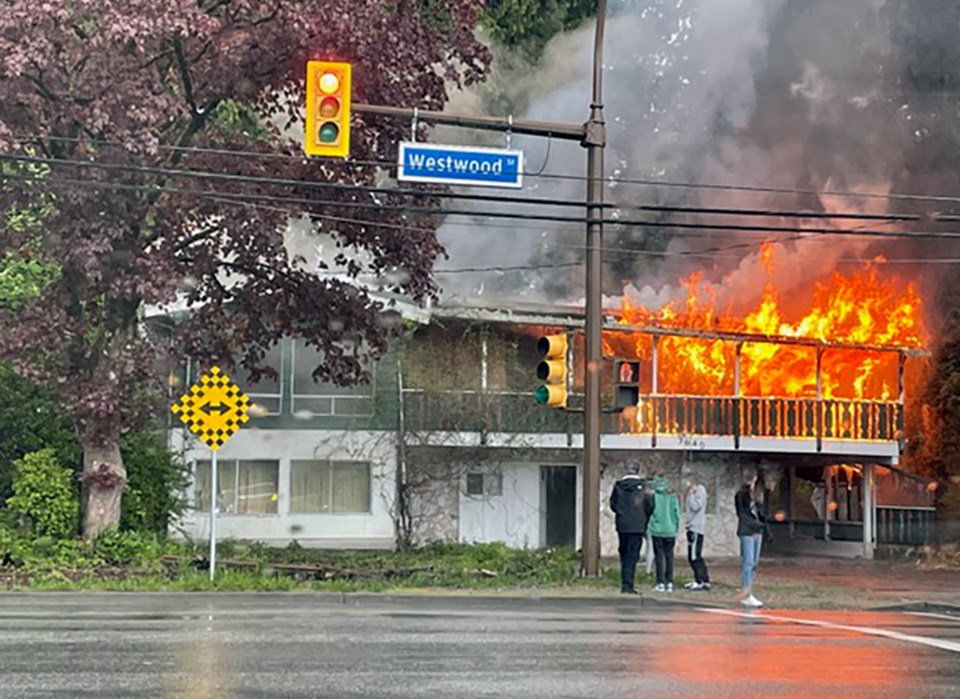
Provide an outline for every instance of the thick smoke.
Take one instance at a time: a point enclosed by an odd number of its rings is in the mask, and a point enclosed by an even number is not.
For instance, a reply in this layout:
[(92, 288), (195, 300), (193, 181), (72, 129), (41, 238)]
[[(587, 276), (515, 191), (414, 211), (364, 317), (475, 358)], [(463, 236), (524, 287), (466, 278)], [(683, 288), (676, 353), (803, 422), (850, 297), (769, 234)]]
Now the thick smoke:
[[(642, 0), (617, 3), (611, 8), (605, 45), (605, 113), (608, 129), (606, 198), (618, 207), (607, 215), (651, 225), (607, 225), (605, 237), (605, 293), (615, 296), (625, 292), (651, 306), (676, 296), (678, 279), (701, 268), (732, 302), (750, 302), (764, 283), (757, 252), (763, 232), (695, 231), (671, 228), (667, 223), (704, 222), (796, 228), (798, 232), (777, 234), (780, 290), (809, 285), (811, 277), (888, 248), (867, 237), (801, 235), (805, 227), (896, 231), (890, 223), (811, 218), (659, 215), (630, 208), (658, 204), (786, 211), (884, 213), (905, 208), (884, 197), (827, 196), (823, 191), (885, 193), (956, 183), (942, 175), (954, 165), (933, 167), (934, 152), (928, 142), (946, 125), (931, 115), (929, 103), (904, 94), (905, 80), (945, 57), (931, 49), (930, 41), (953, 47), (956, 39), (936, 22), (917, 23), (929, 6), (909, 0), (842, 2), (827, 0)], [(583, 224), (491, 220), (448, 217), (439, 234), (451, 257), (438, 269), (507, 268), (501, 273), (441, 273), (438, 277), (448, 299), (484, 303), (509, 301), (576, 302), (583, 296)], [(494, 86), (497, 110), (549, 121), (583, 122), (588, 112), (593, 26), (555, 38), (536, 70), (501, 62)], [(584, 182), (561, 177), (585, 175), (585, 153), (577, 144), (514, 136), (512, 145), (524, 148), (529, 174), (523, 195), (582, 203)], [(745, 185), (796, 190), (789, 193), (636, 184), (625, 180)], [(477, 206), (478, 214), (499, 209), (579, 218), (581, 207)]]

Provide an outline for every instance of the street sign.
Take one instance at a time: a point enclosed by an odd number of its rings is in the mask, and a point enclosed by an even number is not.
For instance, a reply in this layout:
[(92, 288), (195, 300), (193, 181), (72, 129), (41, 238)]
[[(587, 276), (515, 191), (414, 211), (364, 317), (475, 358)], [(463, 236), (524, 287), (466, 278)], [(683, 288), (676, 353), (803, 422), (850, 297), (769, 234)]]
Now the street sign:
[(410, 142), (403, 142), (399, 144), (398, 169), (399, 181), (515, 188), (522, 188), (523, 164), (523, 151), (517, 150), (455, 146)]
[(215, 365), (209, 373), (205, 375), (182, 396), (180, 402), (172, 406), (172, 412), (178, 416), (196, 436), (208, 445), (211, 450), (216, 451), (248, 420), (249, 398)]
[(210, 580), (214, 581), (216, 566), (216, 524), (219, 493), (217, 451), (248, 419), (249, 398), (215, 365), (194, 384), (171, 409), (191, 431), (212, 450), (210, 493), (210, 543), (209, 570)]

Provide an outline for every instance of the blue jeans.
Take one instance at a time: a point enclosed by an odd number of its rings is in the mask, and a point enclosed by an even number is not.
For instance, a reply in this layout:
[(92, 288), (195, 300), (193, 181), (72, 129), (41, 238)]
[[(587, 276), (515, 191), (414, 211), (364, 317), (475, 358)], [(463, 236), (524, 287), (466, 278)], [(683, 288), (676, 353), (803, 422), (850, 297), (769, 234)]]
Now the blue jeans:
[(762, 534), (739, 536), (740, 541), (742, 565), (741, 578), (741, 587), (746, 591), (752, 588), (755, 572), (759, 562), (762, 544)]

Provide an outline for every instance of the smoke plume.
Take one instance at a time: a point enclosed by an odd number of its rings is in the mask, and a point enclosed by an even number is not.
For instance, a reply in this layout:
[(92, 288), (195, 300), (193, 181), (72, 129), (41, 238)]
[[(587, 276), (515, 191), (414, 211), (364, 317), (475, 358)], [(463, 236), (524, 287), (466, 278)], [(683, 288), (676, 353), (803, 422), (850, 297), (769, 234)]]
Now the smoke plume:
[[(947, 122), (932, 106), (919, 75), (936, 74), (947, 50), (957, 53), (955, 37), (928, 18), (929, 4), (912, 0), (877, 0), (839, 3), (834, 0), (639, 0), (613, 3), (608, 17), (604, 73), (605, 113), (608, 130), (605, 198), (616, 207), (606, 214), (625, 223), (606, 226), (604, 292), (613, 297), (623, 293), (654, 307), (676, 296), (678, 279), (700, 268), (732, 303), (747, 302), (763, 289), (757, 247), (766, 236), (775, 240), (781, 265), (777, 281), (782, 292), (809, 285), (811, 278), (878, 252), (907, 249), (860, 237), (804, 235), (807, 228), (897, 230), (889, 222), (820, 218), (661, 214), (635, 209), (643, 204), (779, 211), (884, 213), (911, 208), (882, 196), (893, 190), (919, 192), (957, 183), (954, 162), (939, 162)], [(481, 214), (498, 210), (564, 217), (583, 217), (582, 207), (534, 207), (512, 204), (478, 206), (476, 217), (448, 217), (438, 234), (450, 254), (438, 277), (447, 299), (464, 302), (577, 302), (583, 297), (583, 224), (489, 219)], [(458, 107), (475, 111), (493, 104), (494, 111), (550, 121), (584, 122), (589, 109), (593, 25), (556, 37), (535, 69), (501, 57), (485, 93), (462, 95)], [(578, 144), (515, 136), (511, 145), (525, 150), (527, 176), (523, 195), (578, 203), (584, 200), (585, 152)], [(669, 224), (698, 222), (789, 228), (793, 233), (678, 229)], [(790, 190), (783, 192), (681, 186), (688, 184), (718, 183)], [(846, 191), (869, 193), (873, 198), (823, 193)], [(944, 3), (944, 11), (955, 19), (960, 12)]]

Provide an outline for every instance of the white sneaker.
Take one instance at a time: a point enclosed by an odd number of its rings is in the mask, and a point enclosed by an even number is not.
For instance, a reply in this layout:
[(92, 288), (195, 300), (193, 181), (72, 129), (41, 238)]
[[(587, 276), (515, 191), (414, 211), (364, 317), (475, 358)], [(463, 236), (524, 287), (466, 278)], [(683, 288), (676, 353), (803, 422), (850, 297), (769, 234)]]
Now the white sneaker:
[(684, 588), (688, 590), (693, 590), (698, 588), (698, 584), (694, 581), (689, 581), (684, 584)]
[(665, 586), (662, 584), (657, 584), (654, 588), (655, 593), (656, 592), (665, 592), (666, 590)]
[(672, 583), (668, 583), (666, 587), (666, 592), (673, 592), (674, 590), (673, 584)]
[(685, 587), (687, 590), (694, 591), (698, 591), (704, 588), (700, 583), (694, 582), (686, 583)]
[(741, 599), (741, 604), (746, 607), (755, 608), (763, 607), (763, 603), (753, 595), (752, 594), (742, 600)]

